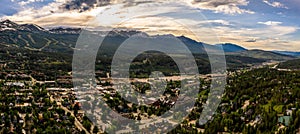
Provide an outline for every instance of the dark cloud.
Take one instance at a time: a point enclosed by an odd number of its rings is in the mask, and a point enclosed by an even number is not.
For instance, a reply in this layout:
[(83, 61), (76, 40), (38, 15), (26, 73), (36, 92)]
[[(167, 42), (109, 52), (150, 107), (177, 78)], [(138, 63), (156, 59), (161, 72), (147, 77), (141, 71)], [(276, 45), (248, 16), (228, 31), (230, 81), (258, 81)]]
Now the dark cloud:
[(61, 8), (67, 10), (79, 10), (77, 11), (82, 12), (93, 8), (98, 6), (102, 6), (109, 5), (111, 2), (111, 0), (71, 0), (73, 1), (69, 1), (69, 2), (62, 5)]
[(136, 6), (137, 5), (142, 4), (155, 2), (152, 0), (72, 0), (62, 5), (61, 8), (65, 10), (78, 10), (79, 12), (83, 12), (94, 8), (97, 7), (105, 6), (113, 4), (124, 4), (124, 7)]

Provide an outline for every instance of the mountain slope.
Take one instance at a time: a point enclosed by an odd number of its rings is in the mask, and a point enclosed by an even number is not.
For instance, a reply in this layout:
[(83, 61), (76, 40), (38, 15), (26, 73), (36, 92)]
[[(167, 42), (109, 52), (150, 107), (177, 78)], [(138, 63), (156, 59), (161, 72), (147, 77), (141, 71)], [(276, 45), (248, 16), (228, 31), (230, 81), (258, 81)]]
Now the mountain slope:
[(198, 42), (187, 37), (183, 36), (179, 36), (178, 39), (182, 41), (189, 49), (192, 53), (202, 54), (206, 54), (206, 52), (205, 48), (209, 48), (211, 45), (206, 44), (201, 42)]
[(235, 55), (249, 57), (260, 59), (269, 60), (274, 60), (281, 61), (290, 60), (295, 58), (294, 56), (290, 56), (276, 53), (275, 52), (259, 50), (247, 50), (249, 51), (244, 51), (238, 52), (228, 53), (228, 55)]
[(280, 63), (277, 67), (277, 68), (284, 69), (291, 69), (300, 70), (300, 59), (292, 59), (294, 60), (290, 60), (285, 62)]
[(53, 32), (48, 31), (41, 27), (34, 24), (24, 24), (20, 25), (8, 20), (7, 20), (0, 22), (0, 43), (4, 45), (25, 48), (31, 50), (39, 51), (56, 52), (66, 52), (70, 53), (75, 46), (76, 42), (77, 39), (79, 34), (71, 34), (59, 33), (57, 34)]
[(222, 47), (225, 53), (226, 52), (235, 52), (244, 51), (248, 50), (244, 48), (235, 44), (227, 43), (223, 43), (225, 44), (219, 44), (215, 45), (218, 47)]
[(300, 57), (300, 52), (284, 51), (273, 51), (273, 52), (281, 54), (293, 56)]

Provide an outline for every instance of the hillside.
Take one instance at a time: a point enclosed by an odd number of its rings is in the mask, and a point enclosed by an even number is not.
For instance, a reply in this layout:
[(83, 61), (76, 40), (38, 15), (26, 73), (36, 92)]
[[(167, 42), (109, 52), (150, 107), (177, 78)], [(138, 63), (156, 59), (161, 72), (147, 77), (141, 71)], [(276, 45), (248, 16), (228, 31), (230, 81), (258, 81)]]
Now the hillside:
[(244, 48), (235, 44), (227, 43), (223, 43), (225, 44), (218, 44), (215, 46), (222, 47), (224, 51), (225, 52), (237, 52), (244, 51), (248, 50)]
[(300, 56), (300, 52), (286, 51), (273, 51), (273, 52), (286, 55), (294, 56), (299, 57)]
[(292, 59), (294, 60), (290, 60), (285, 62), (280, 63), (277, 67), (283, 69), (287, 69), (300, 70), (300, 59)]
[(259, 50), (247, 50), (249, 51), (244, 51), (238, 52), (228, 53), (228, 55), (235, 55), (249, 57), (260, 59), (268, 60), (272, 60), (281, 61), (290, 60), (296, 57), (292, 56), (286, 55), (275, 53), (275, 52)]
[[(236, 74), (234, 77), (229, 77), (225, 95), (223, 96), (222, 101), (212, 121), (210, 123), (200, 127), (204, 129), (206, 134), (215, 133), (249, 133), (253, 134), (258, 133), (272, 133), (294, 134), (298, 133), (296, 129), (300, 127), (300, 112), (298, 103), (300, 98), (300, 76), (298, 71), (279, 71), (274, 69), (262, 68)], [(284, 121), (280, 120), (284, 115), (288, 120)], [(197, 112), (190, 117), (197, 117)], [(205, 96), (207, 92), (203, 91), (203, 96)], [(189, 127), (184, 127), (187, 132)]]

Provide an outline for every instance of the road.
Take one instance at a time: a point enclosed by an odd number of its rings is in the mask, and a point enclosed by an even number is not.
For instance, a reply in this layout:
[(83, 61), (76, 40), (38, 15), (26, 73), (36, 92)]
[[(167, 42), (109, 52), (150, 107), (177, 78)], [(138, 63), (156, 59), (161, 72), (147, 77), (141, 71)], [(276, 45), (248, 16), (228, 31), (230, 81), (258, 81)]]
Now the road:
[(71, 116), (75, 117), (75, 125), (80, 131), (84, 130), (86, 134), (90, 134), (90, 132), (86, 130), (87, 129), (83, 127), (83, 126), (78, 120), (72, 111), (71, 111), (65, 107), (64, 106), (60, 106), (60, 108), (61, 108), (67, 112), (71, 113)]
[[(58, 104), (60, 108), (64, 110), (64, 111), (68, 113), (68, 111), (71, 115), (71, 117), (72, 115), (75, 119), (74, 123), (77, 128), (81, 131), (84, 130), (86, 134), (90, 134), (90, 132), (85, 129), (87, 128), (83, 127), (83, 126), (78, 120), (72, 111), (71, 111), (65, 107), (59, 104), (58, 103), (60, 102), (56, 102), (57, 104), (57, 106)], [(53, 100), (52, 96), (50, 96), (50, 100), (52, 100), (53, 102), (54, 98)]]

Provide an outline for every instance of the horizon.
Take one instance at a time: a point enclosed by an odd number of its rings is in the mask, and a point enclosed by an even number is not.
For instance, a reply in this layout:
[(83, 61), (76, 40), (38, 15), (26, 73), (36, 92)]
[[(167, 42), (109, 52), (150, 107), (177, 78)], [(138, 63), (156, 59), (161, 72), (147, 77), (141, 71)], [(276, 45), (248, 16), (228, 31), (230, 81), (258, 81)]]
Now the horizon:
[[(86, 2), (78, 0), (4, 0), (0, 2), (3, 7), (0, 11), (0, 19), (8, 19), (18, 23), (32, 23), (44, 27), (67, 27), (84, 28), (88, 26), (92, 28), (99, 27), (100, 29), (113, 28), (123, 28), (134, 29), (145, 32), (151, 35), (160, 34), (172, 34), (176, 36), (185, 35), (185, 36), (201, 42), (205, 42), (209, 44), (216, 44), (228, 42), (239, 45), (248, 49), (274, 50), (291, 51), (300, 50), (300, 30), (300, 19), (299, 1), (295, 0), (286, 1), (280, 0), (260, 0), (256, 1), (244, 0), (236, 0), (219, 2), (215, 0), (205, 1), (182, 0), (178, 2), (172, 1), (147, 1), (143, 0), (125, 1), (113, 0), (109, 1), (93, 0)], [(176, 23), (167, 20), (162, 22), (160, 15), (164, 15), (173, 19), (179, 19), (185, 22), (188, 22), (196, 27), (187, 27), (190, 29), (195, 29), (196, 32), (208, 34), (207, 36), (199, 37), (195, 37), (187, 30)], [(131, 20), (120, 25), (114, 23), (127, 16), (141, 14), (141, 12), (149, 12), (150, 16)], [(107, 17), (100, 20), (94, 25), (92, 21), (96, 20), (97, 14), (102, 14)], [(149, 24), (149, 21), (150, 20), (158, 24), (156, 25)], [(181, 12), (176, 16), (172, 13)], [(161, 10), (157, 11), (158, 7)], [(214, 35), (212, 38), (210, 35)]]
[[(277, 49), (272, 50), (256, 49), (257, 48), (251, 49), (250, 47), (250, 49), (239, 44), (237, 44), (229, 42), (221, 42), (217, 44), (210, 44), (202, 41), (198, 41), (194, 39), (184, 35), (175, 35), (171, 33), (167, 34), (153, 34), (153, 35), (143, 31), (139, 31), (135, 29), (117, 29), (117, 28), (113, 30), (120, 31), (134, 31), (146, 33), (149, 37), (158, 36), (171, 35), (178, 38), (179, 37), (184, 37), (190, 39), (199, 43), (203, 43), (209, 45), (227, 45), (225, 44), (235, 45), (244, 49), (249, 50), (259, 50), (266, 51), (277, 52), (275, 51), (282, 52), (300, 52), (300, 51), (296, 51), (280, 50), (275, 50)], [(54, 29), (62, 28), (65, 29), (69, 28), (73, 29), (77, 29), (84, 30), (82, 29), (89, 30), (89, 29), (75, 27), (69, 26), (61, 26), (45, 27), (32, 23), (21, 23), (21, 24), (8, 19), (0, 19), (0, 22), (9, 21), (10, 21), (19, 25), (29, 24), (36, 25), (43, 28), (44, 29), (48, 31)], [(104, 30), (102, 31), (99, 32), (108, 32)], [(96, 30), (94, 31), (98, 31), (100, 30)]]

